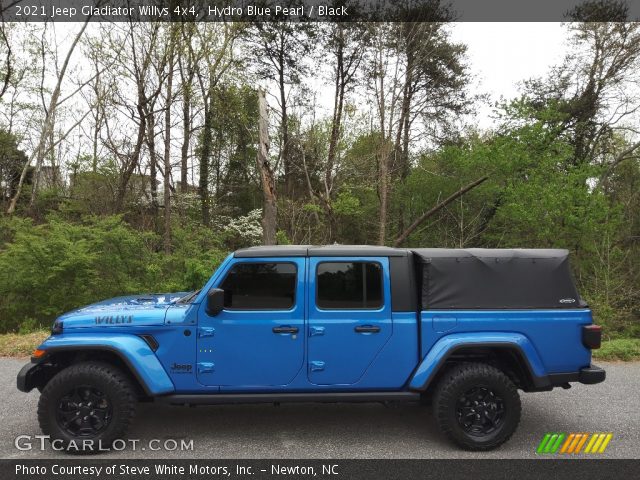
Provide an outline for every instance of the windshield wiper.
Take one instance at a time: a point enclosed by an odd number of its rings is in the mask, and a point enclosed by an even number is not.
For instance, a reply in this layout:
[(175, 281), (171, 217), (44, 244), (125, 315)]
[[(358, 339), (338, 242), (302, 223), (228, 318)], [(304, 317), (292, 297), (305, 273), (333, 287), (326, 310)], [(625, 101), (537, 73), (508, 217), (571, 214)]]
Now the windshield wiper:
[(197, 296), (200, 291), (200, 289), (190, 293), (176, 301), (176, 303), (181, 303), (179, 304), (185, 303), (189, 303)]

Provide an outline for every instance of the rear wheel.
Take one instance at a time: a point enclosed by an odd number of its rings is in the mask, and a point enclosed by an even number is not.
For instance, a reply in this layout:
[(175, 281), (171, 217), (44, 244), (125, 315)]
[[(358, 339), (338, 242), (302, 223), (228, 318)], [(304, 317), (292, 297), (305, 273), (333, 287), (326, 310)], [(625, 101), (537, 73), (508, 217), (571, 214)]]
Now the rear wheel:
[(95, 453), (112, 447), (114, 440), (121, 438), (126, 432), (135, 412), (136, 400), (135, 390), (128, 377), (112, 365), (101, 362), (83, 362), (71, 366), (61, 371), (50, 380), (42, 391), (38, 406), (38, 417), (41, 429), (45, 435), (49, 435), (54, 449), (62, 448), (70, 453)]
[(480, 363), (465, 363), (453, 367), (446, 371), (436, 387), (433, 404), (434, 415), (441, 431), (458, 445), (468, 450), (491, 450), (506, 442), (515, 431), (520, 420), (521, 408), (520, 399), (516, 387), (506, 374), (495, 367)]

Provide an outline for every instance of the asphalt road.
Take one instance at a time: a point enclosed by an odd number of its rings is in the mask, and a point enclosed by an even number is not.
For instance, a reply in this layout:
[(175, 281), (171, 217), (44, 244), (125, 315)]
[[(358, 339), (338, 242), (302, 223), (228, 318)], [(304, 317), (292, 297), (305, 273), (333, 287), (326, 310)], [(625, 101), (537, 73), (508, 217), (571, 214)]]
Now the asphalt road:
[[(140, 439), (137, 450), (104, 453), (98, 458), (205, 458), (209, 459), (266, 458), (531, 458), (545, 432), (613, 432), (613, 438), (603, 458), (640, 458), (640, 363), (600, 363), (607, 371), (607, 381), (601, 384), (589, 386), (576, 384), (569, 390), (556, 389), (552, 392), (522, 394), (523, 412), (519, 428), (510, 441), (497, 450), (480, 454), (461, 451), (441, 437), (427, 408), (411, 404), (389, 407), (378, 404), (292, 404), (276, 407), (269, 405), (217, 406), (192, 408), (141, 404), (135, 421), (129, 433), (129, 438)], [(63, 458), (64, 454), (49, 450), (20, 451), (13, 445), (17, 435), (40, 435), (36, 414), (39, 392), (21, 393), (15, 388), (15, 375), (27, 359), (0, 359), (0, 458), (20, 459), (52, 457)], [(151, 439), (193, 440), (193, 451), (151, 451), (146, 446)]]

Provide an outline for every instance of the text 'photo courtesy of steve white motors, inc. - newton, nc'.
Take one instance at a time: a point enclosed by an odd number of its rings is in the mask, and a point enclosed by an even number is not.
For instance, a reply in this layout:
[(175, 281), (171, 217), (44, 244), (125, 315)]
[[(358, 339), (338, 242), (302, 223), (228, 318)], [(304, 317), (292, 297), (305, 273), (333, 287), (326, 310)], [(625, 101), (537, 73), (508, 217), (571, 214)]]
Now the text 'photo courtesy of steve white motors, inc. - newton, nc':
[(311, 477), (332, 475), (336, 477), (340, 475), (340, 467), (336, 464), (316, 464), (312, 465), (264, 463), (258, 465), (250, 464), (206, 464), (195, 462), (187, 464), (177, 464), (161, 462), (154, 462), (149, 465), (129, 465), (125, 463), (112, 463), (93, 465), (53, 464), (49, 466), (16, 464), (15, 469), (16, 476), (24, 476), (63, 477), (71, 475), (80, 475), (95, 478), (101, 478), (113, 476), (142, 477), (186, 476), (221, 477), (261, 475)]
[(237, 19), (286, 18), (298, 19), (305, 18), (321, 19), (326, 18), (347, 18), (350, 13), (347, 6), (314, 5), (300, 5), (291, 7), (280, 5), (266, 6), (254, 5), (232, 6), (209, 5), (199, 6), (169, 6), (142, 4), (134, 6), (96, 6), (89, 3), (85, 5), (73, 6), (45, 5), (15, 5), (14, 15), (16, 19), (34, 20), (39, 18), (75, 20), (88, 16), (99, 17), (124, 18), (130, 17), (166, 20), (183, 17), (188, 18), (205, 18), (209, 20)]

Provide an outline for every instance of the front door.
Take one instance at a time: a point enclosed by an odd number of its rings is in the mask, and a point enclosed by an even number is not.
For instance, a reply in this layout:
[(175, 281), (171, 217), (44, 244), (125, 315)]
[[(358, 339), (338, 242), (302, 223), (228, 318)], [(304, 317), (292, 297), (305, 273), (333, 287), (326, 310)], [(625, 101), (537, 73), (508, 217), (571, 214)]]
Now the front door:
[(326, 257), (328, 258), (309, 258), (308, 280), (309, 284), (308, 293), (309, 312), (308, 329), (308, 380), (317, 385), (352, 385), (360, 379), (392, 335), (392, 318), (390, 304), (389, 269), (388, 258), (370, 258)]
[(224, 310), (214, 317), (207, 315), (205, 302), (200, 306), (197, 335), (197, 374), (200, 383), (213, 386), (252, 387), (284, 386), (290, 383), (303, 366), (304, 356), (304, 294), (305, 258), (280, 258), (266, 259), (244, 258), (235, 260), (221, 276), (221, 280), (217, 287), (223, 289), (225, 294)]

